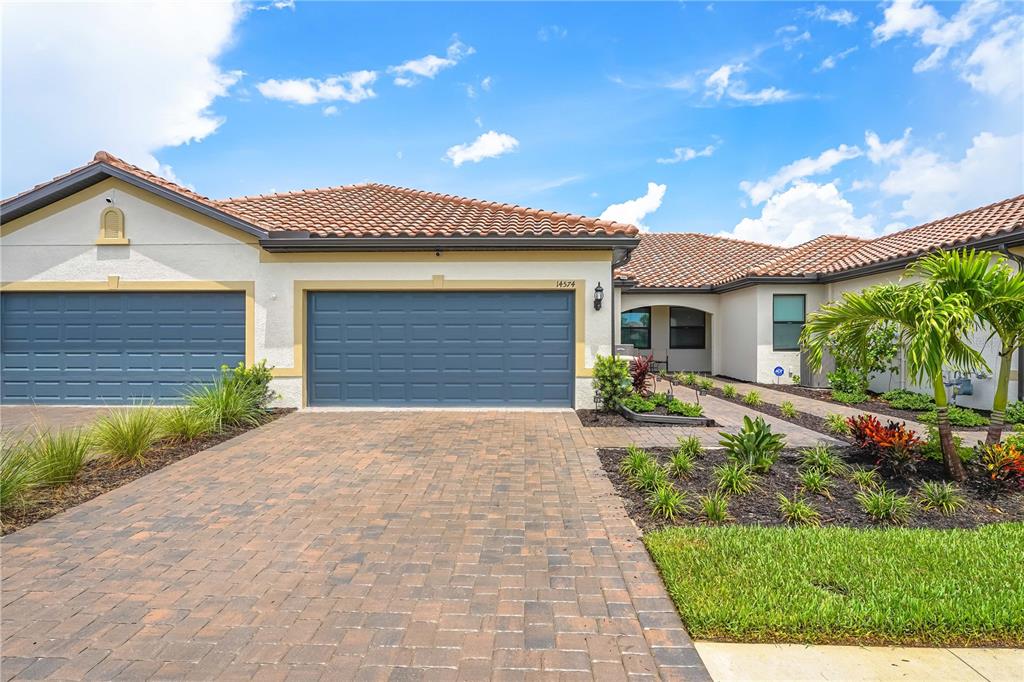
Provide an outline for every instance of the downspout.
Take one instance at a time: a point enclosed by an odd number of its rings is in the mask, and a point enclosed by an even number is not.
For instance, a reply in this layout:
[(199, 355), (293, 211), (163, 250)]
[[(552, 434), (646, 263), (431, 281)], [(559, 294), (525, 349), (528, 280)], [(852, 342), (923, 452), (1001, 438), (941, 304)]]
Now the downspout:
[[(1020, 346), (1017, 351), (1017, 401), (1024, 401), (1024, 370), (1024, 346)], [(1020, 272), (1024, 272), (1024, 258), (1010, 251), (1005, 243), (1000, 245), (999, 250), (1016, 263)]]
[(610, 285), (611, 301), (610, 305), (611, 315), (611, 357), (616, 358), (615, 317), (616, 313), (615, 300), (615, 278), (614, 273), (615, 269), (621, 267), (629, 262), (632, 254), (632, 249), (627, 249), (619, 258), (615, 258), (615, 253), (613, 250), (613, 257), (610, 269)]

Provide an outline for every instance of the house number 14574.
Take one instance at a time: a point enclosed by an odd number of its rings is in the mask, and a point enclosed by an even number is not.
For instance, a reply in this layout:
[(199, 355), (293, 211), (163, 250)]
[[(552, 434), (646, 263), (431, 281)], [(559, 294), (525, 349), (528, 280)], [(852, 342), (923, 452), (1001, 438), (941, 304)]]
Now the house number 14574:
[(557, 288), (575, 288), (576, 284), (575, 280), (559, 280), (555, 282)]

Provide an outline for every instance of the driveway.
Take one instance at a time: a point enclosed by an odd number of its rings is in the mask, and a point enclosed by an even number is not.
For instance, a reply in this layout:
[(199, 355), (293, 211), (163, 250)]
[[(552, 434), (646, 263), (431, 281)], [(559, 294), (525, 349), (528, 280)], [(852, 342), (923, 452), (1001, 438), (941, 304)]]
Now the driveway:
[(604, 475), (585, 432), (572, 412), (402, 412), (299, 412), (183, 461), (3, 539), (3, 676), (109, 679), (181, 678), (468, 679), (709, 679), (623, 507)]

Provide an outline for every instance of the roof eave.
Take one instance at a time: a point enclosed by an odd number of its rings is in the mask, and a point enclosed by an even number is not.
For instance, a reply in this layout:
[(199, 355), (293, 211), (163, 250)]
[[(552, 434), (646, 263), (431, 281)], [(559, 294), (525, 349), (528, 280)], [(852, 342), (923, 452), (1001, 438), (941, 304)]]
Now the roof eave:
[(14, 220), (112, 177), (195, 211), (208, 217), (262, 239), (267, 237), (268, 233), (252, 224), (174, 191), (103, 162), (98, 162), (38, 187), (4, 202), (0, 211), (0, 224)]
[(260, 241), (260, 246), (268, 252), (283, 253), (325, 252), (422, 251), (463, 251), (556, 249), (575, 250), (617, 250), (625, 252), (631, 251), (640, 243), (637, 237), (584, 236), (554, 237), (362, 237), (336, 238), (275, 236)]

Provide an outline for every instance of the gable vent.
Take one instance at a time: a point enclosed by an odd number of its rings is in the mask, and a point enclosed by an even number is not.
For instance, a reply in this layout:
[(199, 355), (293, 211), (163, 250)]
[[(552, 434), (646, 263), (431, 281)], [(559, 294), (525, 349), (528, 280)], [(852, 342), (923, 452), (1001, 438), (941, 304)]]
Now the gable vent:
[(121, 209), (113, 207), (108, 207), (101, 212), (99, 243), (127, 243), (125, 232), (124, 214)]

